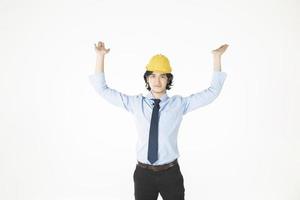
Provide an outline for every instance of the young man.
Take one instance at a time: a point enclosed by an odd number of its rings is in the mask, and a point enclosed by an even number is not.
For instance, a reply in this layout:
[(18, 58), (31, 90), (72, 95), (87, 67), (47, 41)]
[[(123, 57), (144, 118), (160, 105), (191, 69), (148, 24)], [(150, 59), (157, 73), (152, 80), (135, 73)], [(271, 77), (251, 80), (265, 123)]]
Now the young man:
[(89, 76), (90, 81), (97, 92), (106, 100), (115, 105), (123, 108), (134, 115), (138, 133), (138, 139), (136, 147), (137, 164), (133, 175), (134, 181), (134, 194), (136, 200), (157, 200), (158, 194), (160, 194), (164, 200), (184, 200), (184, 180), (178, 163), (179, 153), (177, 146), (177, 140), (178, 130), (183, 116), (189, 112), (212, 102), (220, 93), (224, 82), (227, 76), (225, 72), (221, 72), (221, 56), (229, 46), (225, 44), (212, 51), (214, 70), (210, 87), (204, 90), (186, 97), (178, 95), (169, 97), (166, 92), (172, 84), (173, 76), (171, 73), (172, 69), (169, 61), (167, 57), (161, 54), (154, 55), (147, 64), (144, 76), (146, 87), (149, 91), (146, 96), (141, 95), (127, 95), (107, 86), (104, 74), (104, 56), (111, 50), (105, 48), (104, 42), (99, 42), (95, 47), (97, 56), (95, 73)]

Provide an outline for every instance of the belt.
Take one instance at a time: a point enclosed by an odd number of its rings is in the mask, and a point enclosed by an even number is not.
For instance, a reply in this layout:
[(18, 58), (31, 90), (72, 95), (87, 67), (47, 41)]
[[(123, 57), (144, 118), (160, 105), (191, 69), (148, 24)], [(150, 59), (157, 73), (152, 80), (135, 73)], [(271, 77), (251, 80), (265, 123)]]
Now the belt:
[(137, 166), (139, 166), (143, 168), (148, 169), (152, 171), (162, 171), (167, 169), (178, 164), (178, 162), (176, 158), (175, 160), (170, 163), (165, 164), (161, 165), (151, 165), (143, 163), (142, 163), (138, 161)]

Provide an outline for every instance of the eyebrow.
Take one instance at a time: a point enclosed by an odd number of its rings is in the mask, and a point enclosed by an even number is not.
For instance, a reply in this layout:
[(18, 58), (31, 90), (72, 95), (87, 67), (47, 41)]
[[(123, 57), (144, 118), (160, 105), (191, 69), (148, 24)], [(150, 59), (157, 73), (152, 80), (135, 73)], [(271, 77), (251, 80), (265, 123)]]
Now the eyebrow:
[(164, 76), (168, 75), (166, 73), (162, 74), (156, 74), (152, 73), (151, 75), (156, 75), (163, 76), (166, 75)]

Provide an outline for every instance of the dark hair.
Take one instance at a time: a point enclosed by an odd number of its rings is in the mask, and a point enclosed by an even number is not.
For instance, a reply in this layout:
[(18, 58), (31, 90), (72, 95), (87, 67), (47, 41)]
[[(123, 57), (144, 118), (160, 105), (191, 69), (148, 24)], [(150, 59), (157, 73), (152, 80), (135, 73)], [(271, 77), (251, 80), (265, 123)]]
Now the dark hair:
[[(174, 86), (172, 85), (173, 81), (173, 74), (171, 73), (166, 73), (167, 79), (168, 77), (168, 82), (166, 86), (166, 89), (169, 90), (172, 88), (169, 86)], [(146, 71), (144, 74), (143, 79), (144, 77), (145, 85), (146, 89), (150, 91), (151, 89), (148, 82), (147, 81), (147, 77), (153, 73), (153, 71)]]

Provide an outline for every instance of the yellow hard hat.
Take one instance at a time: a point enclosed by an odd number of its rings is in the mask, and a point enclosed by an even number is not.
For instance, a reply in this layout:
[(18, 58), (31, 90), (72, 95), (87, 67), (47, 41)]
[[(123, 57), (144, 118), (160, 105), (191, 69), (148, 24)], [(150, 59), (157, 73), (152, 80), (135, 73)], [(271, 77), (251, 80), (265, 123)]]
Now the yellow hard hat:
[(172, 69), (170, 65), (170, 63), (167, 57), (161, 54), (156, 54), (151, 58), (149, 62), (146, 66), (146, 70), (151, 71), (156, 71), (164, 73), (171, 73)]

